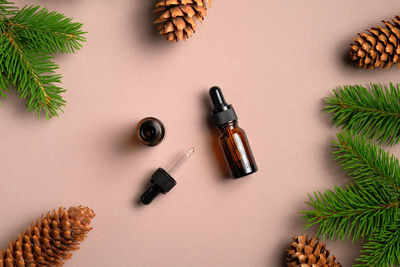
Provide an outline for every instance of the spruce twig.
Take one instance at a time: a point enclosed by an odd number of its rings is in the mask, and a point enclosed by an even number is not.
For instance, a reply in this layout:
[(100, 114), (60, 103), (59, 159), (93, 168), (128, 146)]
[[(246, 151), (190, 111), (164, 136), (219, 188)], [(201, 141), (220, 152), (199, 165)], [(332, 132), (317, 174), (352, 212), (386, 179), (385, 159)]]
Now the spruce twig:
[(43, 109), (47, 118), (52, 117), (57, 115), (57, 111), (61, 109), (65, 102), (59, 94), (65, 91), (53, 84), (61, 82), (61, 75), (54, 74), (54, 70), (59, 67), (49, 60), (51, 57), (41, 54), (33, 54), (23, 48), (11, 35), (7, 33), (8, 40), (3, 42), (1, 61), (8, 62), (6, 69), (10, 79), (17, 90), (21, 98), (28, 98), (27, 109), (30, 111), (35, 111), (39, 117), (42, 110)]
[(350, 184), (344, 189), (336, 187), (334, 191), (327, 190), (323, 193), (319, 192), (314, 193), (314, 198), (310, 194), (307, 204), (314, 208), (312, 211), (304, 211), (305, 216), (302, 217), (306, 220), (306, 227), (310, 227), (316, 224), (320, 225), (319, 226), (317, 235), (325, 238), (337, 240), (338, 239), (350, 238), (353, 240), (368, 238), (375, 232), (380, 225), (379, 222), (392, 221), (396, 218), (400, 202), (389, 194), (382, 192), (379, 188), (371, 187), (370, 188), (360, 187), (355, 184)]
[(50, 12), (45, 8), (41, 9), (39, 6), (31, 6), (29, 7), (25, 7), (17, 13), (13, 19), (7, 23), (17, 32), (19, 37), (25, 46), (29, 47), (39, 52), (50, 54), (58, 52), (65, 53), (69, 53), (80, 49), (85, 39), (82, 35), (86, 32), (81, 31), (82, 23), (73, 23), (71, 18), (67, 18), (62, 14), (54, 12)]
[(18, 9), (14, 6), (13, 7), (13, 3), (6, 0), (0, 0), (0, 18), (6, 18), (6, 16), (8, 16), (15, 15)]
[(400, 143), (400, 84), (395, 85), (391, 84), (387, 87), (380, 84), (371, 84), (369, 89), (360, 85), (340, 87), (334, 91), (333, 96), (329, 97), (324, 100), (326, 104), (325, 111), (333, 114), (332, 121), (334, 125), (339, 126), (347, 130), (351, 130), (356, 133), (363, 134), (368, 137), (391, 146)]
[(16, 89), (20, 97), (27, 100), (27, 110), (37, 113), (38, 118), (43, 111), (48, 119), (58, 115), (65, 103), (62, 94), (65, 90), (56, 85), (61, 83), (61, 75), (54, 73), (58, 67), (52, 60), (52, 55), (57, 52), (66, 53), (71, 53), (81, 48), (85, 38), (83, 37), (82, 24), (73, 22), (72, 19), (68, 18), (61, 14), (54, 12), (50, 12), (45, 8), (42, 9), (38, 6), (33, 6), (25, 7), (20, 10), (13, 6), (11, 2), (0, 0), (0, 96), (5, 98), (9, 87), (12, 86)]
[[(9, 81), (5, 75), (4, 74), (5, 70), (3, 65), (0, 61), (0, 95), (1, 97), (6, 98), (8, 89), (9, 87)], [(1, 42), (1, 36), (0, 38), (0, 44)]]
[(400, 167), (399, 160), (385, 151), (381, 148), (377, 146), (370, 140), (362, 136), (356, 135), (350, 131), (343, 131), (337, 135), (338, 140), (333, 142), (335, 150), (333, 152), (334, 158), (338, 163), (351, 178), (357, 181), (358, 185), (362, 185), (374, 187), (377, 186), (381, 186), (391, 193), (396, 194), (400, 194)]
[(338, 141), (334, 142), (334, 156), (340, 165), (353, 180), (350, 184), (343, 188), (336, 187), (334, 191), (327, 189), (324, 193), (316, 192), (313, 196), (309, 195), (309, 200), (307, 204), (311, 206), (312, 210), (302, 212), (306, 221), (306, 228), (315, 225), (319, 225), (317, 234), (329, 239), (339, 239), (350, 238), (354, 240), (368, 240), (363, 249), (363, 255), (358, 259), (360, 267), (374, 266), (378, 267), (391, 266), (399, 263), (400, 255), (400, 189), (400, 167), (398, 159), (394, 157), (363, 136), (356, 135), (351, 131), (344, 131), (338, 134)]
[(363, 253), (357, 260), (361, 263), (355, 265), (355, 267), (376, 266), (387, 266), (400, 265), (400, 255), (399, 251), (400, 245), (400, 220), (396, 220), (396, 221), (388, 226), (384, 227), (374, 235), (372, 239), (363, 246), (362, 253)]

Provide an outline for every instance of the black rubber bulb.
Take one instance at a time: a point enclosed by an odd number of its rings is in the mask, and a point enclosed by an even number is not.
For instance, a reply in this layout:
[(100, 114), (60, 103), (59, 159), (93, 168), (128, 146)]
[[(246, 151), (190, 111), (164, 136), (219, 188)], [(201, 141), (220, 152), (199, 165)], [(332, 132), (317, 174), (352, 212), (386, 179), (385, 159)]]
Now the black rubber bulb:
[(215, 108), (215, 111), (213, 112), (217, 112), (221, 111), (226, 110), (228, 105), (225, 100), (221, 90), (219, 87), (215, 86), (209, 90), (209, 92), (210, 96)]
[(141, 197), (141, 202), (146, 205), (150, 204), (154, 199), (160, 192), (160, 189), (157, 187), (153, 185), (151, 185)]
[(158, 168), (151, 178), (149, 187), (141, 197), (141, 202), (146, 205), (150, 204), (159, 193), (165, 194), (169, 192), (177, 183), (176, 182), (170, 174), (162, 168)]

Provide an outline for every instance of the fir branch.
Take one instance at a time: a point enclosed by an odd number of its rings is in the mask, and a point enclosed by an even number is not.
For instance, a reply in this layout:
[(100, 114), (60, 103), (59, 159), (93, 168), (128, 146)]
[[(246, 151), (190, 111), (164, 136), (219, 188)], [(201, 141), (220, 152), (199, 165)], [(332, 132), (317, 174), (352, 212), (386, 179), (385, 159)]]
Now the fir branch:
[(9, 85), (9, 80), (4, 75), (1, 71), (0, 73), (0, 96), (4, 98), (8, 97), (7, 96), (7, 93)]
[(65, 103), (61, 95), (65, 90), (55, 85), (61, 82), (61, 76), (53, 71), (59, 67), (52, 60), (51, 54), (58, 52), (68, 53), (80, 49), (85, 39), (83, 36), (82, 24), (74, 22), (69, 18), (55, 12), (50, 12), (45, 8), (42, 9), (37, 6), (24, 7), (22, 10), (18, 10), (12, 3), (5, 0), (0, 0), (0, 96), (5, 97), (8, 89), (11, 85), (18, 91), (20, 97), (28, 100), (27, 105), (27, 109), (37, 113), (38, 118), (43, 110), (46, 117), (50, 118), (58, 115)]
[[(4, 65), (2, 61), (0, 61), (0, 96), (6, 99), (9, 86), (9, 80), (5, 75), (5, 70), (6, 72)], [(0, 52), (1, 50), (2, 36), (1, 38), (0, 36)]]
[(381, 143), (385, 143), (389, 145), (399, 144), (400, 140), (400, 85), (389, 84), (389, 88), (385, 87), (380, 84), (370, 84), (370, 90), (360, 85), (340, 87), (334, 91), (333, 96), (324, 99), (326, 105), (324, 110), (329, 113), (333, 113), (332, 121), (334, 125), (365, 135), (370, 138), (376, 139)]
[(13, 2), (10, 2), (6, 0), (0, 0), (0, 18), (5, 18), (8, 16), (15, 15), (18, 9), (15, 7)]
[(334, 142), (334, 147), (337, 149), (333, 152), (334, 157), (345, 171), (351, 177), (361, 186), (370, 186), (374, 187), (376, 183), (386, 188), (389, 193), (396, 194), (400, 194), (400, 167), (398, 159), (374, 144), (372, 141), (368, 140), (363, 136), (355, 135), (350, 131), (343, 131), (337, 135), (338, 141)]
[(80, 49), (85, 39), (83, 36), (82, 25), (81, 23), (73, 22), (71, 18), (67, 18), (62, 14), (54, 12), (50, 12), (45, 8), (42, 9), (38, 6), (31, 6), (29, 7), (25, 7), (21, 10), (12, 18), (7, 22), (11, 29), (11, 30), (15, 31), (21, 42), (26, 46), (39, 52), (51, 54), (57, 52), (66, 53), (73, 52)]
[(361, 263), (354, 265), (357, 267), (370, 267), (368, 266), (376, 267), (400, 265), (400, 220), (396, 220), (389, 225), (384, 227), (379, 231), (363, 246), (362, 255), (356, 260)]
[(314, 198), (310, 194), (307, 204), (314, 208), (314, 210), (300, 212), (306, 215), (302, 216), (306, 221), (307, 228), (317, 224), (319, 225), (317, 236), (321, 235), (325, 238), (332, 239), (338, 239), (351, 238), (352, 240), (368, 238), (385, 222), (390, 222), (396, 219), (400, 204), (397, 198), (381, 189), (379, 186), (369, 187), (359, 187), (354, 184), (350, 184), (343, 189), (336, 187), (334, 191), (328, 190), (323, 194), (319, 192), (314, 193)]
[(53, 72), (59, 67), (51, 61), (51, 57), (46, 55), (33, 53), (20, 45), (11, 34), (6, 33), (7, 41), (2, 40), (1, 55), (1, 61), (5, 63), (8, 77), (16, 88), (21, 98), (28, 99), (27, 110), (36, 112), (39, 117), (42, 110), (45, 111), (46, 118), (57, 116), (65, 102), (59, 94), (66, 91), (53, 84), (60, 83), (61, 76)]

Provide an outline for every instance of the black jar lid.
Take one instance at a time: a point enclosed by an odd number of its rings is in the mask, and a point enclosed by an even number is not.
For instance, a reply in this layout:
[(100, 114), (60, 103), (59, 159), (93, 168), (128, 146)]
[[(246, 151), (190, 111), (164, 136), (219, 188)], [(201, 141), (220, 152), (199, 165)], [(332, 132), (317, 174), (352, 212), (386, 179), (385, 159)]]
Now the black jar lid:
[(165, 135), (165, 128), (163, 124), (159, 119), (152, 117), (147, 117), (143, 119), (138, 123), (136, 131), (139, 142), (145, 145), (150, 146), (155, 146), (157, 145), (164, 139)]

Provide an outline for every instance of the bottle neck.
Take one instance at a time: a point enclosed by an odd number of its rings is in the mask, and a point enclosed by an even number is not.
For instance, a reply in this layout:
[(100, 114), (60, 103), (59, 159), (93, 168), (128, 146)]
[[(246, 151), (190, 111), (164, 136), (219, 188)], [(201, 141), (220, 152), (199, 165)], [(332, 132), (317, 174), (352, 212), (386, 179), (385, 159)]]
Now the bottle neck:
[(228, 130), (230, 130), (238, 127), (238, 121), (236, 120), (232, 120), (234, 121), (231, 121), (222, 125), (217, 127), (219, 133), (222, 133)]

